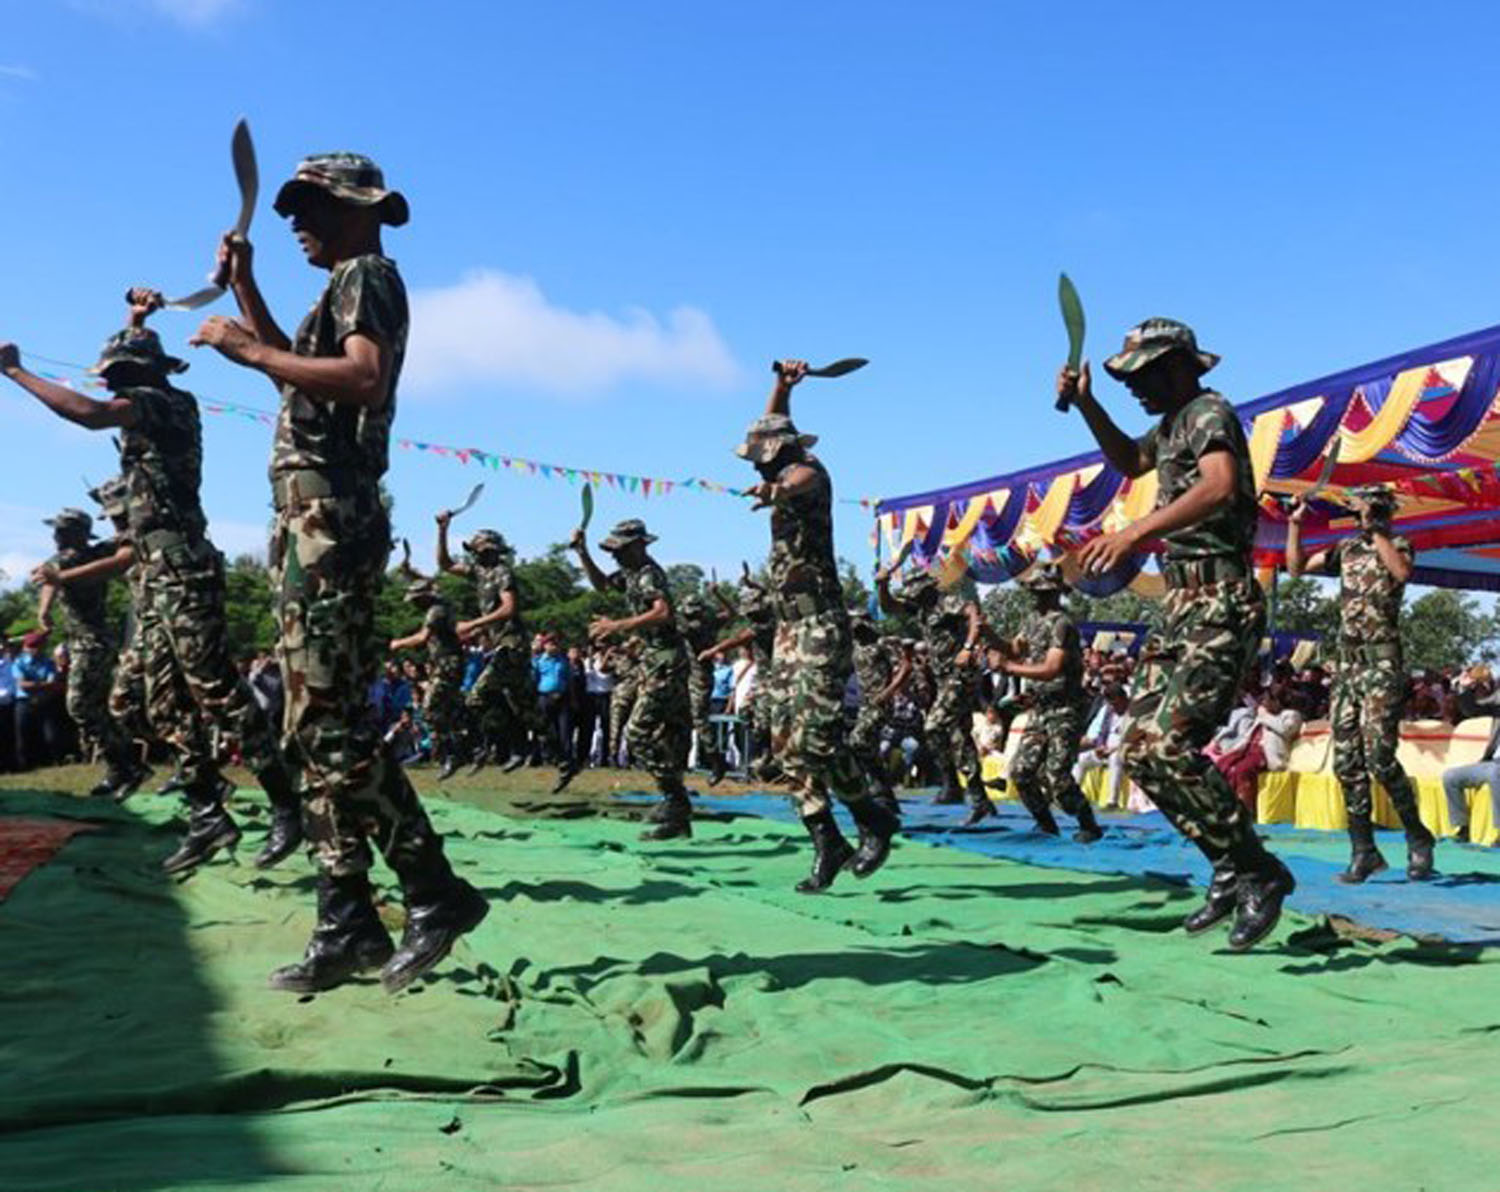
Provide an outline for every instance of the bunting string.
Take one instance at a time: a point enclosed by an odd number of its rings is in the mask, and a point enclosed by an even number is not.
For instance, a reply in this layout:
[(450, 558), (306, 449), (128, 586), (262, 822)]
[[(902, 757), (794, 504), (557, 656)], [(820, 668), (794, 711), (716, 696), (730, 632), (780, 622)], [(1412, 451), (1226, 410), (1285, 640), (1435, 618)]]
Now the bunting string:
[[(645, 499), (687, 492), (704, 493), (744, 498), (748, 490), (698, 476), (673, 479), (556, 464), (471, 446), (457, 446), (408, 437), (393, 438), (396, 448), (491, 470), (575, 484), (583, 481)], [(277, 417), (270, 411), (226, 400), (199, 398), (200, 409), (205, 413), (274, 427)], [(36, 369), (37, 375), (80, 391), (103, 389), (101, 380), (88, 376), (83, 366), (28, 353), (31, 359), (59, 367), (71, 368), (84, 375), (81, 380)], [(872, 511), (878, 500), (872, 498), (841, 498), (838, 503)]]

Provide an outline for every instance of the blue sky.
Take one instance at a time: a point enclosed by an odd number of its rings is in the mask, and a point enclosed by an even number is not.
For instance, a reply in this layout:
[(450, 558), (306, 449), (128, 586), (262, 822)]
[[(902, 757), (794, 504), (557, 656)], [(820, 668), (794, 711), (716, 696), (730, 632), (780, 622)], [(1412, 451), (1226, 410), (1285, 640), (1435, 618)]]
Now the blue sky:
[[(321, 287), (268, 202), (303, 152), (352, 147), (373, 154), (412, 202), (413, 222), (387, 236), (417, 310), (397, 434), (599, 469), (747, 483), (750, 471), (728, 451), (763, 402), (771, 357), (868, 355), (873, 365), (852, 379), (802, 388), (795, 410), (846, 497), (890, 495), (1015, 469), (1089, 447), (1082, 421), (1053, 414), (1047, 390), (1066, 347), (1054, 302), (1057, 270), (1067, 268), (1083, 292), (1095, 360), (1135, 321), (1158, 312), (1187, 320), (1224, 360), (1215, 380), (1235, 400), (1496, 321), (1489, 268), (1495, 187), (1494, 72), (1483, 52), (1500, 31), (1493, 6), (1108, 4), (575, 2), (410, 4), (236, 0), (40, 0), (9, 6), (0, 64), (0, 141), (9, 157), (0, 205), (0, 334), (39, 354), (87, 362), (120, 319), (126, 284), (195, 289), (236, 206), (226, 144), (235, 118), (249, 116), (259, 151), (263, 200), (252, 232), (262, 284), (284, 325), (294, 325)], [(47, 548), (39, 519), (112, 470), (109, 439), (60, 424), (9, 384), (0, 390), (8, 479), (0, 490), (0, 565), (15, 573)], [(765, 552), (766, 523), (726, 496), (601, 494), (598, 521), (641, 514), (661, 537), (659, 557), (730, 569)], [(259, 547), (267, 517), (265, 429), (206, 417), (206, 502), (220, 545), (232, 553)], [(578, 496), (564, 483), (491, 474), (486, 498), (465, 525), (495, 524), (527, 553), (568, 535)], [(428, 554), (433, 509), (456, 502), (476, 477), (452, 462), (395, 451), (390, 478), (400, 531)], [(196, 351), (184, 383), (201, 396), (272, 408), (265, 381)], [(850, 505), (837, 513), (841, 553), (867, 562), (869, 518)], [(183, 350), (196, 318), (163, 313), (156, 323), (171, 348)], [(1129, 428), (1144, 424), (1123, 390), (1100, 386)]]

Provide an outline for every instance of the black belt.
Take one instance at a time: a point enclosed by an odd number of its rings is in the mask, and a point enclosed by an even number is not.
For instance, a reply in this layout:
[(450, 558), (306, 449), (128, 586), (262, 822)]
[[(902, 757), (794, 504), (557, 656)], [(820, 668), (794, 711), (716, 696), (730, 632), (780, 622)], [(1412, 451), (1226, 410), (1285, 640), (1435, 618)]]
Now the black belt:
[(1212, 557), (1199, 560), (1179, 560), (1166, 562), (1163, 567), (1163, 573), (1168, 589), (1196, 589), (1216, 584), (1240, 582), (1249, 578), (1249, 570), (1241, 560), (1222, 557)]

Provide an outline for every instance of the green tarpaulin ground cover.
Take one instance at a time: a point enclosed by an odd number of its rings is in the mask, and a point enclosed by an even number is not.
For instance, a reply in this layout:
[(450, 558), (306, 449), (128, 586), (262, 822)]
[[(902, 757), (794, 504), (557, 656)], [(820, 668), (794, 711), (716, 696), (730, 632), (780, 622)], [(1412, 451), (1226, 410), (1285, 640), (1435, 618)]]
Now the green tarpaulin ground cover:
[(1345, 938), (1320, 921), (1291, 917), (1270, 947), (1244, 957), (1174, 930), (1195, 893), (1135, 878), (1043, 869), (951, 849), (904, 843), (877, 877), (810, 899), (790, 891), (807, 861), (793, 827), (744, 817), (701, 823), (694, 841), (639, 846), (636, 826), (618, 819), (524, 817), (440, 799), (429, 802), (459, 869), (493, 897), (493, 913), (431, 979), (392, 999), (372, 982), (301, 1000), (264, 989), (265, 973), (300, 952), (312, 919), (311, 871), (303, 858), (267, 876), (228, 860), (176, 884), (156, 870), (173, 839), (168, 803), (138, 799), (125, 811), (52, 794), (0, 792), (0, 814), (102, 817), (0, 902), (0, 1188), (29, 1190), (474, 1188), (727, 1189), (913, 1188), (1492, 1189), (1500, 1185), (1493, 1125), (1500, 1113), (1500, 950)]

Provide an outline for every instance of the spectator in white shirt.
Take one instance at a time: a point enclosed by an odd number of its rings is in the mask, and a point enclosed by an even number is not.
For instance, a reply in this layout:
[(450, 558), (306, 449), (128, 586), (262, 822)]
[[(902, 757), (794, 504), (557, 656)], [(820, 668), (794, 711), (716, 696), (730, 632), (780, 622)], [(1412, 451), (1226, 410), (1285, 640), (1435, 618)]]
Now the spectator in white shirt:
[(1088, 774), (1097, 769), (1107, 769), (1104, 807), (1123, 807), (1121, 788), (1123, 780), (1123, 763), (1119, 747), (1124, 734), (1129, 704), (1128, 693), (1120, 685), (1111, 685), (1104, 690), (1102, 704), (1086, 732), (1079, 757), (1074, 769), (1075, 780), (1081, 785)]

